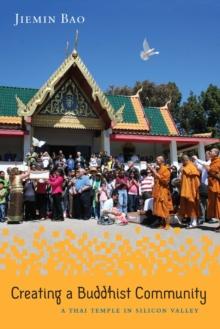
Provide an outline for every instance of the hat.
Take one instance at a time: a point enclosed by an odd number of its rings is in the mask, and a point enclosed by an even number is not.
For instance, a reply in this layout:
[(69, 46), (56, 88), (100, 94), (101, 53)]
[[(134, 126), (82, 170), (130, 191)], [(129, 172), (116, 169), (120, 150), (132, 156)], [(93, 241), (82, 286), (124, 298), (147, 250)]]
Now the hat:
[(97, 168), (95, 167), (90, 167), (90, 173), (97, 173)]

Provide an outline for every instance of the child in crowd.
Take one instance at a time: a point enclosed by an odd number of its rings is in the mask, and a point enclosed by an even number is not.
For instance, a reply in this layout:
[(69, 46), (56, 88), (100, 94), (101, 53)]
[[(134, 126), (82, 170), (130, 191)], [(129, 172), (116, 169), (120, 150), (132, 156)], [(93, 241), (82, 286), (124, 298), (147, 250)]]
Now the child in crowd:
[(0, 222), (4, 222), (5, 220), (5, 214), (6, 200), (7, 190), (4, 186), (3, 182), (0, 182)]

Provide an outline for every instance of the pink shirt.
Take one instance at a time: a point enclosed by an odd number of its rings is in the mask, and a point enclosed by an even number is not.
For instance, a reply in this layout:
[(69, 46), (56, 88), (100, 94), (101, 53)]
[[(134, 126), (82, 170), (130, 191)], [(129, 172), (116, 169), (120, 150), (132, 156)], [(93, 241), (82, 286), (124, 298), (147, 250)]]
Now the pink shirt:
[(139, 188), (136, 184), (132, 183), (128, 189), (128, 194), (137, 195), (138, 195), (139, 189)]
[(64, 180), (62, 176), (59, 176), (55, 177), (50, 177), (49, 182), (49, 183), (51, 186), (52, 190), (52, 194), (62, 193), (63, 192), (62, 183), (63, 185), (63, 180)]
[(100, 189), (100, 195), (99, 200), (102, 201), (106, 201), (108, 198), (107, 193), (108, 192), (102, 189)]

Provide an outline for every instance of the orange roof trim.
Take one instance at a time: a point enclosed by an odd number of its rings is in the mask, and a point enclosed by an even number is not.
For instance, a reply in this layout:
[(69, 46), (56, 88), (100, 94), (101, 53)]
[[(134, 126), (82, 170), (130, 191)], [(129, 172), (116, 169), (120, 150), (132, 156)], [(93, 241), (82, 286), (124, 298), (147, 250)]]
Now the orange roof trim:
[(21, 125), (22, 123), (22, 119), (21, 117), (7, 116), (0, 116), (0, 123), (3, 124), (8, 124)]

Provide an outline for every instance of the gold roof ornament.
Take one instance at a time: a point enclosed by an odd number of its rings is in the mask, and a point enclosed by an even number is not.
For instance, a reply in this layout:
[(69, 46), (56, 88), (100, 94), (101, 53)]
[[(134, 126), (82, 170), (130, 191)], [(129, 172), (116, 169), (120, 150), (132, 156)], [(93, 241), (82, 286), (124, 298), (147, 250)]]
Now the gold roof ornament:
[(74, 39), (74, 47), (72, 55), (73, 57), (77, 57), (78, 55), (78, 50), (77, 52), (78, 45), (78, 41), (79, 33), (77, 28)]
[(172, 100), (171, 96), (170, 99), (166, 102), (164, 106), (161, 107), (161, 109), (169, 109), (169, 107), (172, 101)]
[(140, 93), (143, 91), (143, 87), (140, 87), (137, 91), (135, 95), (133, 96), (136, 97), (140, 97)]
[(123, 112), (125, 108), (125, 104), (123, 104), (117, 111), (115, 114), (115, 115), (117, 122), (118, 123), (122, 123), (123, 121)]
[(51, 97), (55, 94), (55, 86), (65, 74), (72, 66), (76, 66), (84, 77), (87, 82), (92, 90), (92, 97), (94, 101), (98, 99), (99, 102), (102, 108), (106, 110), (111, 121), (118, 123), (123, 121), (123, 118), (119, 111), (117, 115), (116, 115), (115, 111), (105, 95), (96, 82), (88, 70), (86, 66), (78, 54), (77, 50), (78, 42), (78, 30), (75, 35), (74, 48), (73, 52), (69, 55), (54, 73), (50, 77), (47, 81), (37, 92), (29, 101), (26, 105), (16, 96), (17, 105), (18, 111), (17, 110), (18, 116), (24, 116), (28, 117), (33, 115), (38, 106), (42, 105), (48, 95)]
[[(26, 115), (28, 112), (28, 108), (17, 95), (15, 95), (17, 107), (20, 111), (21, 113), (22, 111), (22, 116), (26, 116)], [(19, 116), (19, 113), (18, 114)]]

